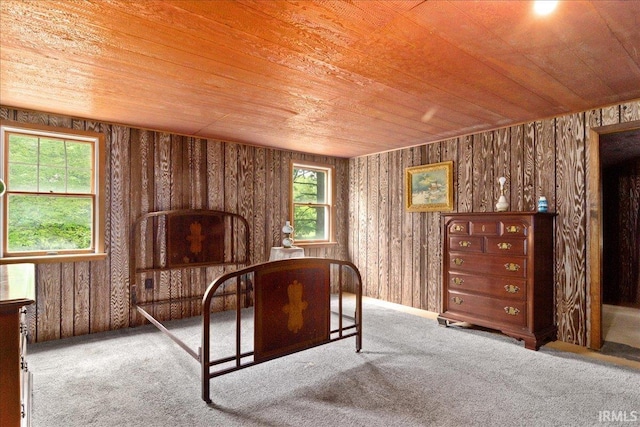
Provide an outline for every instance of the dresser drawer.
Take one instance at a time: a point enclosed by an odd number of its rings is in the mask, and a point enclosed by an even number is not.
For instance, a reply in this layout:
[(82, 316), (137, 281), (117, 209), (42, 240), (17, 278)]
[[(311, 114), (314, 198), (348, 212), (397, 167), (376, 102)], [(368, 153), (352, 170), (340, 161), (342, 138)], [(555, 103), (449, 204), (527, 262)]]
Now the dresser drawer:
[(451, 291), (447, 291), (447, 311), (464, 315), (491, 322), (514, 326), (525, 326), (527, 322), (526, 303), (522, 301), (504, 300), (466, 293)]
[(469, 222), (467, 221), (455, 220), (456, 221), (451, 221), (448, 226), (448, 233), (452, 235), (469, 235)]
[(500, 222), (496, 221), (478, 220), (474, 220), (470, 222), (470, 234), (475, 235), (498, 235)]
[(501, 231), (503, 236), (526, 236), (528, 231), (528, 225), (520, 221), (514, 220), (512, 221), (503, 221), (502, 224)]
[(449, 240), (449, 248), (451, 251), (472, 252), (483, 252), (483, 246), (484, 240), (482, 237), (462, 236), (451, 236)]
[(518, 278), (508, 278), (488, 276), (482, 276), (448, 272), (448, 281), (447, 286), (449, 290), (476, 293), (503, 299), (518, 300), (524, 301), (527, 295), (526, 280)]
[(511, 256), (499, 256), (493, 255), (453, 252), (449, 254), (446, 267), (449, 271), (458, 272), (467, 272), (477, 274), (488, 274), (509, 277), (525, 278), (527, 270), (527, 258)]
[(522, 238), (517, 239), (502, 237), (487, 237), (486, 240), (485, 253), (502, 254), (510, 254), (523, 256), (526, 255), (527, 240)]

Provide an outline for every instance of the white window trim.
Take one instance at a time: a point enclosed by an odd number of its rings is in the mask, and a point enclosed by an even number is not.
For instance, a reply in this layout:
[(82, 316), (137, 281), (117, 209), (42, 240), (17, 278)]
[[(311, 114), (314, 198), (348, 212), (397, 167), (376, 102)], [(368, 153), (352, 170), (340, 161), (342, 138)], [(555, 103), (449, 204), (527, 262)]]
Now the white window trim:
[(0, 264), (27, 262), (39, 263), (44, 262), (59, 262), (82, 261), (101, 259), (106, 258), (105, 247), (105, 214), (106, 208), (105, 195), (106, 189), (105, 185), (106, 153), (104, 137), (101, 133), (42, 125), (16, 122), (5, 120), (0, 120), (0, 177), (5, 178), (4, 170), (6, 150), (5, 143), (5, 137), (7, 132), (27, 133), (40, 136), (49, 136), (57, 138), (81, 140), (95, 143), (94, 183), (95, 187), (95, 211), (93, 227), (93, 233), (94, 247), (92, 251), (70, 254), (10, 256), (5, 256), (3, 252), (4, 248), (5, 213), (5, 196), (0, 197)]
[(327, 193), (327, 199), (329, 207), (329, 215), (328, 234), (326, 240), (296, 240), (294, 230), (294, 244), (297, 246), (315, 246), (332, 245), (336, 244), (335, 235), (335, 196), (336, 192), (335, 181), (335, 167), (329, 164), (318, 163), (305, 161), (291, 160), (289, 173), (290, 183), (290, 189), (289, 193), (290, 201), (290, 218), (295, 230), (294, 209), (295, 205), (293, 195), (293, 168), (306, 169), (304, 168), (326, 170), (328, 178)]

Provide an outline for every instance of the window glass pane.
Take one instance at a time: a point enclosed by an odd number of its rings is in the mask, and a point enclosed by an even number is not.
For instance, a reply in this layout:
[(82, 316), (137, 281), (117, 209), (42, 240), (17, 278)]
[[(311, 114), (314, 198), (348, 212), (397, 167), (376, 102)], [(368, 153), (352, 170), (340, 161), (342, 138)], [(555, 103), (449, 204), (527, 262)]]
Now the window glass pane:
[(326, 203), (327, 194), (326, 190), (327, 186), (327, 174), (325, 171), (321, 171), (297, 168), (294, 168), (293, 185), (293, 193), (294, 203)]
[(9, 147), (8, 159), (11, 164), (20, 163), (35, 165), (37, 164), (38, 148), (38, 137), (26, 136), (18, 134), (10, 134), (9, 139)]
[(9, 171), (7, 183), (8, 189), (11, 191), (30, 191), (34, 192), (37, 191), (37, 186), (38, 182), (37, 175), (37, 165), (15, 164), (10, 162), (9, 167)]
[(88, 194), (92, 192), (92, 187), (91, 176), (92, 178), (91, 170), (83, 169), (69, 169), (67, 179), (67, 192), (74, 193), (86, 193)]
[(39, 161), (40, 165), (56, 166), (65, 167), (66, 165), (66, 154), (65, 145), (63, 140), (56, 139), (40, 138), (40, 144)]
[(58, 167), (41, 166), (39, 170), (39, 192), (54, 192), (61, 193), (66, 192), (66, 169)]
[(10, 194), (7, 198), (8, 224), (8, 250), (13, 252), (32, 251), (52, 251), (68, 249), (90, 249), (92, 244), (92, 199), (88, 197), (76, 197), (17, 195)]
[(327, 222), (328, 216), (328, 208), (321, 206), (306, 206), (294, 205), (294, 216), (295, 232), (294, 236), (295, 240), (327, 240), (328, 238), (327, 234), (328, 226)]
[(91, 169), (92, 163), (92, 144), (88, 143), (67, 141), (66, 143), (67, 161), (69, 168), (76, 168)]

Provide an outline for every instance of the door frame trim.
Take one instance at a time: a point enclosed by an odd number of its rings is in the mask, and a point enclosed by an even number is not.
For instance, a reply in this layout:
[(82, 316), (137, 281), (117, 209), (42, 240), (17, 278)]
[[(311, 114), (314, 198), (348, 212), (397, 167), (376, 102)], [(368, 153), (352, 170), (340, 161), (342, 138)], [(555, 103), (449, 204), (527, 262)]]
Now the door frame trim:
[(603, 252), (602, 215), (602, 170), (600, 158), (600, 135), (624, 132), (626, 131), (640, 129), (640, 121), (629, 122), (591, 128), (588, 136), (589, 144), (587, 154), (587, 223), (588, 227), (587, 244), (588, 257), (587, 262), (588, 293), (587, 298), (587, 318), (588, 322), (587, 347), (594, 349), (600, 349), (603, 343), (602, 328), (602, 262)]

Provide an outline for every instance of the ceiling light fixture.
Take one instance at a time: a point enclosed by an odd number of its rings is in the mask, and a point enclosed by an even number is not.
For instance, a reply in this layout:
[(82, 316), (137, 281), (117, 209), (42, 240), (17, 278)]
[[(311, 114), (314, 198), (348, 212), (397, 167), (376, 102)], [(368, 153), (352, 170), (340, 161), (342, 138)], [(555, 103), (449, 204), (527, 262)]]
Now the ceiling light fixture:
[(539, 15), (547, 15), (553, 12), (557, 6), (558, 0), (535, 0), (534, 3), (534, 11)]

